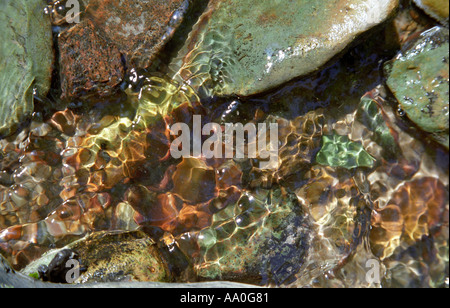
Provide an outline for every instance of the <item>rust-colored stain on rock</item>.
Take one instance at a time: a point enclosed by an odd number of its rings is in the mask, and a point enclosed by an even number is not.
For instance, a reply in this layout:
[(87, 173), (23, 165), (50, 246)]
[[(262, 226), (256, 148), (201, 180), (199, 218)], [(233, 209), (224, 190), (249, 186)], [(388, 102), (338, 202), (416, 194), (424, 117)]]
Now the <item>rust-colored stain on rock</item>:
[(61, 33), (58, 43), (60, 52), (62, 99), (81, 96), (88, 94), (96, 94), (103, 96), (110, 94), (113, 88), (119, 84), (122, 80), (124, 75), (124, 68), (118, 48), (99, 35), (92, 22), (86, 20), (70, 29), (69, 31)]
[(84, 13), (80, 23), (61, 33), (58, 40), (60, 52), (62, 99), (67, 99), (94, 94), (94, 95), (105, 96), (113, 94), (114, 90), (124, 78), (126, 71), (130, 72), (132, 68), (145, 68), (149, 67), (157, 54), (171, 37), (181, 22), (188, 3), (184, 0), (132, 0), (128, 1), (110, 0), (91, 0)]
[(163, 46), (171, 36), (175, 28), (181, 20), (182, 13), (176, 18), (172, 18), (174, 14), (177, 10), (183, 10), (185, 0), (130, 0), (126, 1), (112, 0), (91, 0), (86, 10), (88, 18), (92, 20), (95, 25), (103, 30), (106, 36), (117, 45), (120, 50), (125, 56), (129, 67), (137, 67), (144, 68), (149, 66), (156, 53), (161, 50)]

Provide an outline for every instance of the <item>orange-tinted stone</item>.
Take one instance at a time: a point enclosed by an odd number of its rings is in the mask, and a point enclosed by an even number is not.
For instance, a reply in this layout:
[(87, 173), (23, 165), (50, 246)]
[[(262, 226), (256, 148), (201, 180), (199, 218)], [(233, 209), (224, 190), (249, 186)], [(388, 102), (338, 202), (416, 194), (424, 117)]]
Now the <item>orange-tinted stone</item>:
[(66, 31), (60, 34), (58, 42), (60, 55), (62, 98), (78, 97), (93, 94), (104, 96), (111, 94), (113, 90), (122, 80), (124, 76), (124, 67), (121, 59), (121, 55), (117, 47), (106, 40), (100, 35), (92, 22), (86, 20)]

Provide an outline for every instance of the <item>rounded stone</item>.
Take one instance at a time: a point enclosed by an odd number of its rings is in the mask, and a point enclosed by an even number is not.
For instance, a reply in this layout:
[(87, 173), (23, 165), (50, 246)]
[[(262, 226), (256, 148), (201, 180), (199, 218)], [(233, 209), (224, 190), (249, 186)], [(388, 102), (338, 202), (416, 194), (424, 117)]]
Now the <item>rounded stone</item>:
[(292, 79), (315, 71), (345, 49), (356, 37), (385, 20), (398, 5), (398, 0), (336, 0), (318, 1), (314, 0), (272, 1), (212, 0), (205, 12), (194, 27), (185, 45), (171, 65), (175, 78), (186, 81), (195, 88), (203, 88), (208, 94), (227, 95), (235, 94), (243, 96), (247, 96), (268, 90)]
[(0, 2), (0, 42), (0, 138), (7, 136), (16, 131), (21, 123), (33, 112), (34, 108), (33, 96), (36, 94), (40, 96), (45, 96), (50, 88), (51, 73), (53, 61), (51, 22), (43, 15), (44, 2), (40, 0), (5, 0)]
[(435, 27), (421, 34), (420, 38), (406, 50), (400, 53), (390, 62), (385, 65), (385, 70), (388, 76), (387, 85), (393, 93), (408, 118), (424, 131), (430, 133), (434, 139), (448, 148), (449, 144), (448, 134), (449, 130), (449, 57), (448, 53), (449, 47), (449, 34), (448, 29), (441, 27)]

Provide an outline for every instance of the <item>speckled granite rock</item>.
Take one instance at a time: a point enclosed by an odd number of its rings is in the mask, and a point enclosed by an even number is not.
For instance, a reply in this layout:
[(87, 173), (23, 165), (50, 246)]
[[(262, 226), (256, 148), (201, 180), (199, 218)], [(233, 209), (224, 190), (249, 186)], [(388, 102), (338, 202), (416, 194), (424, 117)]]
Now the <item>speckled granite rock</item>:
[(109, 95), (113, 92), (115, 87), (121, 82), (125, 74), (120, 52), (117, 47), (106, 40), (100, 35), (93, 24), (88, 19), (76, 25), (69, 30), (60, 34), (58, 41), (60, 56), (62, 99), (67, 98), (85, 96), (89, 94), (95, 94), (101, 96)]
[[(41, 258), (32, 263), (22, 271), (26, 275), (39, 271), (39, 266), (54, 263), (54, 258), (61, 251), (70, 249), (77, 257), (76, 261), (85, 269), (79, 272), (80, 276), (75, 278), (74, 283), (104, 282), (133, 281), (145, 281), (168, 282), (170, 277), (169, 270), (161, 258), (157, 248), (156, 243), (142, 232), (136, 231), (131, 232), (100, 232), (94, 233), (65, 247), (63, 250), (57, 250), (47, 253)], [(62, 276), (62, 283), (67, 273), (64, 272)], [(68, 260), (63, 259), (64, 263)]]
[(0, 254), (0, 289), (5, 288), (189, 288), (193, 289), (196, 288), (257, 288), (256, 286), (252, 285), (222, 281), (215, 282), (193, 283), (172, 283), (150, 282), (121, 282), (99, 283), (73, 284), (50, 283), (37, 280), (18, 272), (15, 272), (5, 259)]

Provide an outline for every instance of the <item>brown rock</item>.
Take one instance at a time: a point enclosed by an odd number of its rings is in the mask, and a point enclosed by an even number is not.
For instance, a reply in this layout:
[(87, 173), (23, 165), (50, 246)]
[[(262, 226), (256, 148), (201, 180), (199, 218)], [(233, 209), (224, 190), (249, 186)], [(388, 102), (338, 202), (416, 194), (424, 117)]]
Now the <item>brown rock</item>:
[(76, 130), (76, 125), (78, 118), (70, 109), (67, 109), (62, 111), (58, 111), (54, 114), (50, 120), (50, 124), (59, 131), (72, 137)]
[(372, 215), (372, 228), (370, 234), (370, 240), (373, 253), (382, 259), (384, 259), (391, 256), (402, 241), (412, 244), (421, 240), (423, 236), (428, 236), (431, 229), (445, 221), (445, 208), (448, 201), (448, 194), (443, 184), (438, 179), (430, 177), (420, 179), (405, 183), (394, 193), (391, 199), (385, 207), (379, 208), (377, 204)]
[(88, 20), (84, 20), (83, 22), (60, 34), (58, 43), (60, 52), (62, 98), (78, 97), (93, 94), (101, 96), (109, 95), (118, 84), (123, 80), (124, 74), (124, 66), (121, 59), (121, 55), (117, 47), (109, 42), (100, 35), (96, 29), (93, 23)]
[(86, 10), (87, 16), (98, 27), (102, 29), (107, 38), (116, 44), (127, 60), (127, 67), (132, 68), (145, 68), (149, 66), (155, 55), (171, 37), (176, 27), (180, 24), (188, 2), (184, 0), (129, 0), (125, 1), (113, 0), (91, 0)]
[(442, 23), (442, 24), (447, 25), (448, 25), (449, 17), (449, 2), (446, 0), (414, 0), (414, 3), (425, 11), (426, 13)]

